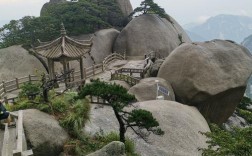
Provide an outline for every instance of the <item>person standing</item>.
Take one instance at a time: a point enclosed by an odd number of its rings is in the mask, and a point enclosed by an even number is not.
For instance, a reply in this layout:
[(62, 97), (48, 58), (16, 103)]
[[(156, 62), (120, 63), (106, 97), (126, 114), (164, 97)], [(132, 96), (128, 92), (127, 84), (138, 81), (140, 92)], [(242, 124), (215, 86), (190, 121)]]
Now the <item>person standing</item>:
[(0, 102), (0, 120), (5, 120), (5, 121), (8, 125), (9, 126), (10, 126), (11, 118), (10, 117), (10, 113), (8, 112), (7, 111), (2, 102), (1, 100)]

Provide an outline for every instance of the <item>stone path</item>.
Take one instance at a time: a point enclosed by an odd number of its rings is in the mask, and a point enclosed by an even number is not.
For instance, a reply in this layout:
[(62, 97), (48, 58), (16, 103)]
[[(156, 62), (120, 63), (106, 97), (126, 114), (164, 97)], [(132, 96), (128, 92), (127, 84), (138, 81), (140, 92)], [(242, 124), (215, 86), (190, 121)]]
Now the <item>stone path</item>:
[[(16, 146), (16, 137), (15, 139), (16, 133), (16, 128), (9, 128), (9, 138), (10, 136), (9, 141), (10, 141), (9, 144), (9, 153), (12, 153), (13, 151), (14, 148), (15, 150)], [(3, 141), (4, 137), (4, 130), (0, 130), (0, 141), (1, 139), (0, 144), (0, 156), (1, 156), (2, 152)]]

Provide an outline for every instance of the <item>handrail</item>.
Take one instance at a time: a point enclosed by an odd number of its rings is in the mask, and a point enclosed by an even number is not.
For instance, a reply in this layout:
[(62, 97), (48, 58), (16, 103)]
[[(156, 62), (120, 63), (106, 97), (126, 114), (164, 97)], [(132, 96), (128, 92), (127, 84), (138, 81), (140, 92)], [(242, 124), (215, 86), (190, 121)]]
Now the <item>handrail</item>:
[(104, 58), (102, 65), (103, 63), (103, 69), (105, 70), (106, 69), (108, 64), (115, 60), (125, 60), (126, 59), (125, 54), (124, 52), (124, 56), (115, 52), (116, 53), (113, 53), (109, 55), (106, 57), (105, 56), (105, 60)]
[(115, 74), (111, 74), (111, 80), (119, 80), (127, 82), (129, 85), (133, 86), (140, 82), (140, 80), (136, 78), (126, 75), (118, 73), (113, 73)]
[(1, 155), (4, 156), (8, 156), (12, 154), (9, 154), (9, 146), (10, 142), (9, 135), (8, 126), (6, 122), (5, 127), (5, 129), (3, 142)]
[[(25, 136), (23, 128), (23, 111), (21, 110), (18, 111), (18, 116), (14, 115), (16, 114), (10, 114), (15, 118), (17, 118), (16, 133), (14, 137), (13, 135), (10, 139), (9, 127), (8, 129), (8, 124), (5, 124), (5, 129), (3, 143), (1, 155), (4, 156), (11, 156), (11, 155), (15, 156), (19, 156), (23, 155), (27, 156), (31, 156), (33, 155), (33, 151), (31, 150), (27, 150), (26, 144), (22, 144), (25, 142)], [(15, 138), (16, 139), (16, 143), (13, 144), (11, 141), (11, 138)], [(9, 149), (12, 147), (16, 147), (16, 149)]]
[(119, 73), (129, 73), (131, 77), (134, 73), (140, 74), (140, 78), (144, 78), (144, 74), (146, 73), (145, 69), (141, 69), (129, 68), (122, 68), (114, 72)]
[(25, 156), (26, 155), (32, 156), (33, 154), (32, 150), (27, 150), (27, 147), (23, 144), (25, 140), (24, 141), (25, 137), (23, 126), (23, 112), (24, 111), (20, 110), (18, 112), (18, 119), (16, 127), (17, 132), (16, 135), (17, 135), (16, 138), (17, 138), (16, 149), (13, 150), (13, 156), (17, 156), (24, 155), (25, 152)]
[[(0, 84), (0, 99), (4, 97), (8, 92), (12, 92), (12, 91), (20, 89), (20, 85), (24, 83), (29, 82), (39, 81), (38, 79), (39, 77), (35, 75), (30, 75), (26, 76), (7, 81), (2, 81)], [(113, 53), (105, 57), (105, 58), (103, 62), (99, 64), (95, 64), (87, 68), (85, 68), (83, 69), (84, 73), (84, 79), (86, 79), (96, 75), (103, 72), (106, 68), (108, 64), (115, 60), (124, 60), (125, 58), (125, 53), (124, 56), (123, 56), (117, 53)], [(70, 79), (72, 80), (73, 84), (78, 82), (81, 81), (80, 70), (78, 71), (76, 71), (71, 74)]]

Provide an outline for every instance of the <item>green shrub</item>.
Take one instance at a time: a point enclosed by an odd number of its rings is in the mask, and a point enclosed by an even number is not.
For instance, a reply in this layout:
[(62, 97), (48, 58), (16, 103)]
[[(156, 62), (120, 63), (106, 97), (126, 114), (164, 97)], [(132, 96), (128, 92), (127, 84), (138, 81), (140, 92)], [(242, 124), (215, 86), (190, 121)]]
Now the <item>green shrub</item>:
[(39, 104), (35, 106), (37, 107), (36, 108), (41, 111), (47, 113), (51, 114), (52, 111), (49, 105), (47, 104)]
[(10, 106), (8, 108), (9, 111), (16, 111), (20, 110), (29, 109), (36, 108), (36, 105), (32, 103), (31, 104), (28, 100), (25, 100), (17, 102), (17, 104)]
[[(101, 131), (100, 133), (97, 133), (93, 136), (87, 136), (80, 134), (76, 140), (71, 140), (66, 144), (71, 145), (72, 145), (75, 147), (71, 150), (67, 150), (71, 152), (73, 152), (69, 154), (76, 155), (86, 155), (90, 153), (94, 152), (100, 149), (106, 145), (113, 141), (120, 141), (120, 139), (119, 135), (113, 132), (110, 133), (106, 135)], [(132, 141), (128, 138), (126, 138), (125, 147), (126, 155), (129, 156), (138, 156), (138, 155), (135, 151), (135, 145), (133, 141)]]
[(39, 93), (41, 91), (40, 86), (42, 86), (38, 83), (34, 83), (28, 82), (29, 83), (25, 83), (22, 85), (21, 85), (20, 89), (21, 87), (21, 92), (19, 92), (19, 97), (25, 97), (29, 94), (34, 93)]
[(229, 155), (240, 156), (251, 156), (252, 154), (252, 127), (244, 128), (243, 129), (235, 128), (231, 131), (227, 131), (223, 129), (222, 129), (216, 125), (210, 123), (210, 127), (212, 132), (202, 133), (205, 135), (210, 139), (206, 142), (209, 144), (208, 148), (204, 149), (199, 149), (203, 151), (203, 156), (225, 156)]
[(85, 100), (77, 100), (73, 105), (71, 109), (72, 110), (68, 112), (66, 116), (63, 117), (60, 121), (60, 125), (65, 128), (72, 134), (76, 136), (79, 131), (83, 128), (86, 121), (87, 119), (88, 121), (89, 117), (90, 106), (87, 100), (83, 99)]
[(247, 107), (250, 105), (252, 105), (252, 103), (251, 99), (245, 96), (244, 96), (238, 106), (238, 108), (242, 109), (247, 110)]
[(67, 111), (68, 105), (65, 100), (61, 97), (57, 97), (55, 98), (51, 101), (52, 107), (54, 112), (58, 113), (62, 113), (66, 111)]
[(237, 109), (237, 111), (239, 115), (240, 116), (244, 118), (249, 124), (252, 124), (252, 112), (248, 111), (249, 110)]

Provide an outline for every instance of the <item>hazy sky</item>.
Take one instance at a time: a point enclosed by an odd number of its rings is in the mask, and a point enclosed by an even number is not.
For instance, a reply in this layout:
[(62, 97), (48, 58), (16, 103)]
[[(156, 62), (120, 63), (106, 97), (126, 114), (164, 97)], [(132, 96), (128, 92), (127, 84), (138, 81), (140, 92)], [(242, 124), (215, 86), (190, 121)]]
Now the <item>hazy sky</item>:
[[(252, 0), (153, 0), (161, 7), (165, 8), (166, 12), (173, 17), (182, 25), (189, 23), (196, 22), (200, 23), (204, 21), (211, 16), (214, 16), (220, 14), (226, 14), (243, 15), (252, 16)], [(7, 22), (12, 19), (19, 19), (26, 15), (39, 16), (40, 10), (43, 4), (50, 0), (0, 0), (0, 24)], [(130, 0), (134, 8), (138, 6), (142, 0)]]

